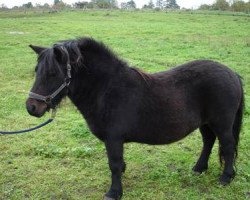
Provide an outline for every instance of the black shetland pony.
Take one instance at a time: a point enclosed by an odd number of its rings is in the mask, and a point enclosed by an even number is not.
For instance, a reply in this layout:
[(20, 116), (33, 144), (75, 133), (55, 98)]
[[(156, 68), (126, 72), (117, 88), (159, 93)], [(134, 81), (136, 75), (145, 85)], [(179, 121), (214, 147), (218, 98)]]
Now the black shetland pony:
[(202, 135), (204, 145), (200, 157), (193, 169), (196, 172), (201, 173), (208, 169), (208, 159), (217, 136), (220, 146), (219, 156), (224, 165), (224, 169), (220, 178), (220, 183), (224, 185), (230, 183), (235, 174), (234, 164), (237, 154), (237, 148), (242, 120), (243, 106), (243, 92), (241, 80), (238, 75), (227, 67), (217, 62), (206, 60), (198, 60), (178, 66), (170, 70), (152, 74), (145, 73), (136, 68), (130, 67), (103, 44), (90, 38), (84, 38), (75, 40), (64, 41), (55, 45), (51, 48), (30, 46), (38, 55), (38, 63), (36, 67), (36, 79), (31, 92), (45, 96), (52, 93), (63, 84), (69, 73), (67, 65), (71, 65), (71, 82), (54, 97), (50, 103), (31, 97), (26, 102), (28, 112), (33, 116), (40, 117), (48, 110), (57, 106), (64, 96), (68, 96), (86, 120), (93, 134), (105, 143), (112, 177), (112, 183), (110, 189), (103, 198), (113, 200), (121, 198), (122, 194), (121, 176), (125, 169), (125, 163), (123, 157), (123, 144), (129, 142), (136, 142), (150, 144), (168, 144), (182, 139), (196, 129), (199, 128)]

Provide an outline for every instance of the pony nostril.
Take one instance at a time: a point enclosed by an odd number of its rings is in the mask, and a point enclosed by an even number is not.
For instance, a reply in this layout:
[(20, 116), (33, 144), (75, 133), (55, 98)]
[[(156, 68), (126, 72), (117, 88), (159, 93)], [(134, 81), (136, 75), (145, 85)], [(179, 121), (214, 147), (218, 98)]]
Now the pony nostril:
[(36, 109), (36, 105), (32, 104), (27, 104), (27, 111), (31, 114), (35, 113)]
[(36, 110), (36, 106), (35, 105), (31, 105), (31, 109), (30, 109), (33, 114)]

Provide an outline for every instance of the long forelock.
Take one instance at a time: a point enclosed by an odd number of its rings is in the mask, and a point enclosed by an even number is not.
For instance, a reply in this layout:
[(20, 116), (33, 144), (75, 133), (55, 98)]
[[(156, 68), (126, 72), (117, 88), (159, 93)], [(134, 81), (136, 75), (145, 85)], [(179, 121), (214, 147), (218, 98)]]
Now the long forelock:
[(38, 62), (40, 66), (38, 70), (38, 74), (39, 73), (44, 76), (48, 76), (50, 74), (56, 73), (60, 73), (61, 71), (60, 66), (56, 60), (54, 53), (52, 48), (48, 48), (40, 54), (38, 58)]

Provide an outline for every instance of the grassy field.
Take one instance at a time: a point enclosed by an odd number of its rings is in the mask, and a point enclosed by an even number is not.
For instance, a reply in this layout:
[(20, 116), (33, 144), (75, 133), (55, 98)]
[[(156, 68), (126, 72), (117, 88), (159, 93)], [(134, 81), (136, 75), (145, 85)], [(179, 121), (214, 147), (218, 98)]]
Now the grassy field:
[[(196, 131), (185, 139), (172, 145), (154, 146), (135, 144), (125, 144), (125, 157), (127, 164), (127, 170), (123, 177), (124, 193), (124, 200), (164, 200), (205, 199), (209, 200), (226, 199), (250, 199), (250, 125), (249, 121), (250, 105), (250, 17), (246, 15), (240, 16), (199, 13), (130, 12), (112, 11), (71, 11), (51, 14), (0, 12), (0, 130), (22, 129), (36, 125), (47, 119), (49, 115), (39, 119), (30, 117), (26, 111), (24, 103), (28, 92), (34, 80), (34, 68), (36, 61), (36, 55), (28, 48), (29, 44), (49, 46), (59, 40), (68, 39), (84, 36), (90, 36), (102, 41), (108, 45), (118, 54), (130, 63), (148, 72), (157, 72), (194, 59), (211, 59), (224, 63), (237, 72), (243, 77), (246, 102), (243, 128), (239, 148), (239, 156), (237, 164), (237, 176), (229, 186), (223, 187), (219, 185), (218, 180), (221, 169), (219, 165), (217, 152), (218, 144), (215, 145), (210, 161), (210, 169), (199, 177), (190, 172), (200, 153), (202, 145), (200, 134)], [(9, 136), (0, 136), (0, 200), (45, 199), (55, 200), (60, 199), (100, 200), (109, 187), (110, 176), (104, 145), (91, 134), (85, 122), (70, 101), (66, 99), (58, 110), (56, 121), (52, 124), (38, 131), (21, 135)]]

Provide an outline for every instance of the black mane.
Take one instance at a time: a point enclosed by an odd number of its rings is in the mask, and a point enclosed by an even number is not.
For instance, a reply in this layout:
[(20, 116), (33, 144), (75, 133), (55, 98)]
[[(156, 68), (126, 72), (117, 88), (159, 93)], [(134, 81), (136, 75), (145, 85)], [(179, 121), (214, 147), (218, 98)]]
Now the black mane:
[[(104, 44), (93, 39), (88, 37), (83, 37), (85, 38), (78, 38), (80, 39), (61, 41), (61, 42), (54, 45), (54, 46), (61, 45), (65, 47), (68, 51), (70, 55), (72, 65), (77, 67), (85, 65), (85, 67), (87, 67), (86, 65), (89, 63), (86, 57), (91, 54), (95, 56), (95, 59), (102, 64), (108, 63), (112, 62), (112, 64), (109, 68), (113, 67), (117, 67), (119, 64), (119, 67), (123, 67), (128, 66), (126, 62), (125, 62), (121, 59), (109, 48)], [(90, 68), (94, 66), (92, 66), (88, 66), (89, 69)]]
[[(103, 43), (88, 37), (85, 37), (77, 39), (69, 40), (64, 40), (54, 44), (53, 47), (46, 49), (40, 54), (38, 58), (38, 63), (45, 67), (40, 68), (39, 74), (47, 76), (53, 74), (62, 72), (60, 65), (56, 59), (56, 56), (53, 48), (62, 46), (66, 48), (69, 54), (70, 58), (70, 62), (75, 71), (78, 71), (79, 68), (83, 68), (88, 71), (94, 71), (105, 72), (105, 74), (113, 74), (123, 70), (129, 68), (129, 65), (123, 60), (115, 53)], [(149, 80), (151, 79), (150, 75), (135, 67), (130, 67), (137, 74), (138, 74), (147, 85)], [(89, 56), (95, 59), (97, 64), (93, 65), (93, 64), (89, 62), (87, 57)], [(36, 67), (36, 71), (39, 69)]]

